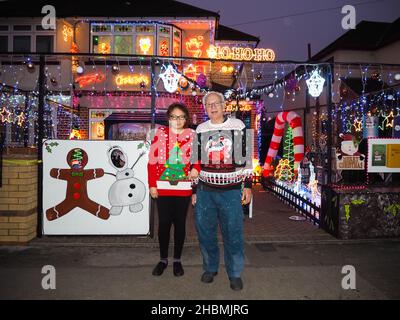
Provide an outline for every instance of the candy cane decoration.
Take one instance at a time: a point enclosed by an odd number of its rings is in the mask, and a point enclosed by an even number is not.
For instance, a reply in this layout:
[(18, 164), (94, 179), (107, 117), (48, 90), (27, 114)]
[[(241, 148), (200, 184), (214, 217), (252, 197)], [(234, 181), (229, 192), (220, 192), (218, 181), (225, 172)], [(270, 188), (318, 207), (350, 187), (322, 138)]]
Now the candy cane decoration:
[(274, 132), (271, 141), (267, 155), (264, 166), (263, 176), (266, 177), (270, 174), (270, 167), (272, 160), (276, 157), (282, 138), (284, 132), (285, 122), (288, 122), (292, 129), (294, 148), (294, 172), (296, 177), (300, 163), (303, 158), (304, 154), (304, 140), (302, 126), (301, 121), (301, 117), (296, 113), (292, 111), (287, 111), (281, 112), (277, 115), (275, 122)]

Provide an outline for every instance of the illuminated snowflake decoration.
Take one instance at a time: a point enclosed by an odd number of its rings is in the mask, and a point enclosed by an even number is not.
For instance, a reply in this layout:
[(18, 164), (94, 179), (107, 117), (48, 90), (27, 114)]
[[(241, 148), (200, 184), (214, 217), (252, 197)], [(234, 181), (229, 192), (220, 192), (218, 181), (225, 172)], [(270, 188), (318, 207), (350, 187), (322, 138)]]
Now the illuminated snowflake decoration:
[(306, 81), (310, 95), (315, 98), (319, 97), (322, 92), (325, 79), (320, 75), (320, 71), (317, 69), (312, 72), (312, 73), (309, 79), (307, 80)]
[(181, 74), (176, 71), (173, 67), (172, 65), (168, 65), (168, 67), (163, 66), (165, 69), (164, 73), (162, 73), (158, 76), (162, 79), (164, 86), (164, 87), (168, 92), (173, 93), (178, 89), (178, 84), (180, 77), (181, 79)]

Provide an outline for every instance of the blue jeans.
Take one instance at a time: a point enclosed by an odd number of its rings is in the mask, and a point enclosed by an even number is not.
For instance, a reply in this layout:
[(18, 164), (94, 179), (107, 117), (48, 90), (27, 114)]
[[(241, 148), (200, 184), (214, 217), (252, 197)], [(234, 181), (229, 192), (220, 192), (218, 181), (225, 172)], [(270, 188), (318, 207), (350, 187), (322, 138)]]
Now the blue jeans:
[(223, 238), (224, 246), (224, 258), (226, 270), (229, 277), (240, 277), (244, 266), (244, 251), (243, 228), (243, 211), (241, 203), (241, 189), (222, 191), (204, 190), (200, 188), (197, 191), (197, 199), (195, 207), (195, 220), (201, 252), (203, 257), (203, 269), (207, 272), (217, 272), (219, 265), (219, 250), (217, 236), (217, 227), (219, 221)]

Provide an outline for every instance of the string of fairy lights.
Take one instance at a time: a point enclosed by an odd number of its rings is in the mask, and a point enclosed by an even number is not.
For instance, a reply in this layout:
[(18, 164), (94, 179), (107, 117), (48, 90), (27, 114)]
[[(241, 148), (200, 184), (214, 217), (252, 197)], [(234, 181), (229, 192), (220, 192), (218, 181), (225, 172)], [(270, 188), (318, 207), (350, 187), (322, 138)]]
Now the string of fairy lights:
[[(114, 57), (96, 59), (90, 64), (80, 64), (81, 69), (74, 76), (73, 72), (65, 73), (62, 59), (71, 59), (71, 57), (61, 57), (54, 66), (47, 65), (45, 69), (45, 86), (46, 96), (44, 110), (44, 118), (47, 138), (57, 136), (57, 118), (69, 118), (69, 129), (84, 126), (79, 113), (81, 95), (106, 98), (112, 96), (133, 97), (149, 97), (154, 92), (157, 98), (171, 97), (183, 101), (188, 96), (194, 97), (199, 104), (201, 96), (212, 89), (207, 76), (191, 78), (182, 73), (184, 62), (178, 63), (171, 59), (156, 58), (156, 68), (152, 69), (149, 57), (130, 59)], [(340, 121), (340, 131), (345, 132), (362, 132), (366, 115), (380, 117), (379, 130), (384, 131), (393, 127), (393, 119), (400, 116), (400, 68), (378, 65), (359, 65), (333, 64), (334, 71), (333, 76), (332, 97), (335, 104), (332, 115), (333, 121)], [(282, 98), (281, 110), (285, 109), (285, 103), (304, 105), (304, 92), (306, 88), (314, 100), (319, 98), (326, 84), (325, 77), (327, 64), (309, 64), (271, 63), (259, 64), (245, 63), (244, 68), (240, 68), (241, 63), (237, 63), (232, 72), (233, 87), (227, 89), (223, 92), (226, 98), (231, 101), (264, 99), (268, 104), (268, 98)], [(35, 123), (37, 119), (38, 93), (37, 67), (30, 57), (24, 61), (10, 55), (8, 64), (2, 64), (0, 79), (0, 119), (3, 124), (9, 124), (18, 129), (12, 138), (16, 142), (26, 141), (26, 129), (30, 132), (34, 131), (34, 138), (29, 141), (36, 141), (38, 132)], [(107, 79), (112, 75), (121, 75), (122, 69), (128, 76), (112, 87)], [(360, 93), (355, 92), (347, 82), (352, 79), (359, 79)], [(134, 90), (125, 89), (123, 81), (136, 81)], [(85, 77), (88, 85), (82, 86), (76, 81), (78, 77)], [(370, 87), (372, 80), (375, 84), (376, 91), (371, 93)], [(105, 75), (105, 81), (100, 82), (100, 74)], [(26, 79), (30, 79), (30, 85), (26, 85)], [(257, 115), (262, 111), (256, 109)]]

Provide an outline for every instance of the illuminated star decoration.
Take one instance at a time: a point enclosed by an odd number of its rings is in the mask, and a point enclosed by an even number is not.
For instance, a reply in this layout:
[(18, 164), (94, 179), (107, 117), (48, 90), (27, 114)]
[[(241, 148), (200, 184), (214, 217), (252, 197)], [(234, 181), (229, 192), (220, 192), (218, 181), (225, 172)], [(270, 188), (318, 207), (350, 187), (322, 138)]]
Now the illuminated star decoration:
[(6, 122), (11, 123), (11, 117), (10, 119), (11, 113), (12, 112), (9, 112), (4, 106), (1, 113), (0, 111), (1, 119), (2, 123)]
[(320, 71), (316, 68), (312, 73), (309, 79), (307, 80), (306, 81), (310, 95), (315, 98), (319, 97), (322, 92), (325, 79), (320, 75)]
[(16, 117), (18, 126), (22, 127), (22, 126), (25, 121), (25, 116), (24, 112), (22, 112)]
[(361, 132), (362, 130), (362, 126), (363, 122), (357, 119), (355, 119), (353, 126), (354, 127), (356, 132)]
[(352, 131), (353, 124), (349, 121), (347, 121), (346, 126), (346, 132), (347, 132), (351, 133)]
[[(177, 90), (178, 86), (178, 83), (181, 76), (181, 74), (176, 71), (171, 64), (166, 68), (165, 72), (160, 74), (159, 76), (162, 80), (164, 85), (164, 87), (169, 93), (173, 93)], [(163, 67), (165, 68), (164, 64)]]
[(389, 128), (389, 127), (393, 128), (394, 122), (394, 115), (392, 110), (384, 119), (382, 123), (382, 127), (378, 127), (383, 131), (385, 128)]

